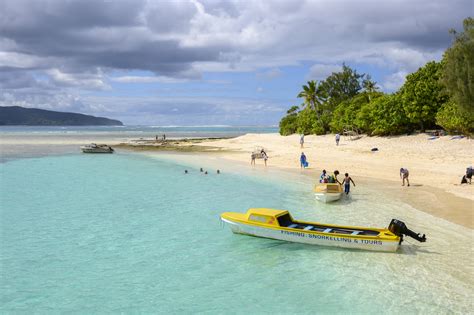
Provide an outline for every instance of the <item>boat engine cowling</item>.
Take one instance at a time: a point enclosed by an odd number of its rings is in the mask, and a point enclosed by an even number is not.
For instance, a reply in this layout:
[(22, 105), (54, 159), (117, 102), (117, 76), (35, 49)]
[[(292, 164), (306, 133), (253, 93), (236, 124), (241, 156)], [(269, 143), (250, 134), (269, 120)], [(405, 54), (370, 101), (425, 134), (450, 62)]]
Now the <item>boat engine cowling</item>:
[(408, 229), (405, 223), (396, 219), (392, 219), (389, 225), (388, 229), (393, 233), (396, 235), (401, 237), (400, 244), (403, 239), (403, 235), (409, 236), (415, 239), (420, 242), (426, 242), (426, 237), (424, 233), (421, 237), (420, 233), (416, 233), (412, 230)]

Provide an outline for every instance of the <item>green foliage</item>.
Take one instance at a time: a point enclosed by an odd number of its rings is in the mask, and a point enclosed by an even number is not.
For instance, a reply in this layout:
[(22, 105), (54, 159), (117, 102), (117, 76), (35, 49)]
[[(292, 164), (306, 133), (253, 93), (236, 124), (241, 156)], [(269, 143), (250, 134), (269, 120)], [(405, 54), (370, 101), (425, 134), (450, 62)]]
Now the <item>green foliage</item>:
[(329, 129), (333, 132), (342, 132), (347, 126), (355, 127), (370, 135), (394, 135), (412, 131), (418, 128), (422, 129), (440, 126), (451, 132), (474, 133), (474, 18), (467, 18), (464, 22), (464, 33), (455, 34), (455, 43), (446, 51), (442, 63), (429, 62), (415, 72), (407, 76), (405, 84), (395, 94), (387, 95), (377, 91), (377, 83), (371, 79), (370, 75), (360, 74), (343, 63), (342, 71), (333, 73), (322, 82), (309, 81), (297, 96), (305, 100), (304, 109), (298, 112), (298, 107), (294, 106), (288, 110), (287, 115), (280, 121), (280, 133), (284, 135), (295, 133), (312, 134), (325, 134)]
[(474, 110), (474, 19), (470, 17), (465, 19), (463, 23), (464, 28), (464, 32), (458, 34), (454, 31), (451, 32), (455, 34), (455, 40), (452, 46), (445, 52), (443, 60), (442, 76), (442, 81), (452, 99), (460, 106), (461, 110), (472, 114)]
[(431, 61), (414, 73), (408, 75), (405, 83), (400, 90), (401, 99), (406, 116), (408, 117), (410, 122), (418, 126), (423, 130), (428, 127), (433, 127), (435, 124), (435, 116), (438, 110), (447, 100), (447, 96), (442, 91), (442, 87), (439, 81), (440, 76), (441, 64)]
[(460, 107), (451, 100), (443, 105), (436, 115), (436, 120), (437, 124), (441, 126), (446, 130), (450, 132), (460, 132), (464, 134), (474, 134), (474, 116), (472, 112), (467, 112), (460, 108)]
[(279, 124), (280, 131), (279, 131), (281, 135), (285, 136), (293, 134), (297, 131), (297, 116), (299, 107), (297, 106), (292, 106), (287, 112), (286, 116), (282, 118)]
[(372, 135), (392, 135), (405, 133), (409, 130), (408, 125), (408, 118), (406, 115), (398, 94), (392, 94), (390, 95), (386, 95), (373, 99), (370, 105), (370, 112), (369, 116), (371, 120), (369, 129), (370, 129)]
[(341, 133), (346, 126), (354, 126), (355, 122), (356, 116), (361, 107), (369, 102), (367, 93), (364, 92), (360, 94), (349, 100), (344, 101), (339, 104), (334, 111), (332, 117), (331, 124), (330, 122), (331, 131), (335, 133)]
[(356, 115), (354, 122), (355, 126), (364, 132), (370, 135), (389, 135), (400, 134), (408, 131), (408, 119), (406, 116), (398, 94), (390, 95), (379, 93), (373, 95), (371, 102), (363, 104), (362, 105)]
[(341, 102), (349, 99), (353, 97), (358, 94), (361, 89), (361, 80), (364, 76), (357, 73), (357, 71), (343, 64), (343, 69), (339, 72), (333, 73), (327, 78), (321, 84), (322, 95), (325, 95), (328, 99), (332, 100), (332, 104), (337, 105)]
[(318, 84), (317, 81), (312, 80), (307, 82), (307, 85), (302, 86), (303, 90), (298, 94), (297, 98), (304, 98), (305, 106), (311, 110), (315, 111), (317, 117), (320, 118), (322, 110), (321, 106), (322, 102), (322, 95), (321, 84)]
[(315, 111), (307, 107), (308, 108), (306, 108), (299, 112), (297, 122), (297, 132), (301, 134), (312, 134), (313, 125), (317, 122), (318, 119), (317, 119)]

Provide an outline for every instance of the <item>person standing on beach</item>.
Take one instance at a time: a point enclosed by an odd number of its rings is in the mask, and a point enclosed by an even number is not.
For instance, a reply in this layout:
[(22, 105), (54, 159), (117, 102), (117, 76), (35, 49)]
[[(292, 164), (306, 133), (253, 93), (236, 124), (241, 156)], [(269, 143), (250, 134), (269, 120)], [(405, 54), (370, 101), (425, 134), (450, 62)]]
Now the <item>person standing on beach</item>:
[(306, 156), (305, 156), (304, 152), (302, 152), (300, 158), (300, 168), (306, 168), (307, 162)]
[(402, 180), (402, 186), (405, 186), (405, 181), (406, 179), (407, 183), (408, 188), (410, 185), (408, 177), (409, 177), (409, 173), (408, 169), (404, 168), (400, 168), (400, 177)]
[(340, 139), (340, 135), (338, 132), (335, 136), (336, 145), (338, 146), (339, 144)]
[(267, 166), (267, 161), (268, 157), (264, 149), (262, 149), (261, 152), (261, 156), (264, 160), (265, 166)]
[(304, 146), (304, 134), (302, 134), (300, 138), (300, 147), (303, 148)]
[(345, 178), (343, 180), (344, 188), (344, 192), (348, 195), (350, 191), (350, 183), (352, 182), (353, 185), (356, 186), (354, 182), (351, 177), (350, 177), (348, 173), (345, 173)]

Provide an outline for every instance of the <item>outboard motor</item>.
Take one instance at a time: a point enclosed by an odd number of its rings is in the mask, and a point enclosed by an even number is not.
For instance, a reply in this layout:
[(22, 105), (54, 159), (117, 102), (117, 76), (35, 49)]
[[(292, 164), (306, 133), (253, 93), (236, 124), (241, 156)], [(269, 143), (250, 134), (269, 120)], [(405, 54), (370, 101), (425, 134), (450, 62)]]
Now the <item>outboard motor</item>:
[(392, 219), (389, 225), (388, 229), (393, 233), (396, 235), (401, 237), (400, 241), (400, 245), (403, 240), (403, 235), (406, 235), (411, 237), (415, 239), (420, 242), (425, 242), (426, 240), (425, 234), (421, 235), (420, 237), (420, 233), (416, 233), (412, 230), (408, 229), (404, 222), (400, 221), (396, 219)]

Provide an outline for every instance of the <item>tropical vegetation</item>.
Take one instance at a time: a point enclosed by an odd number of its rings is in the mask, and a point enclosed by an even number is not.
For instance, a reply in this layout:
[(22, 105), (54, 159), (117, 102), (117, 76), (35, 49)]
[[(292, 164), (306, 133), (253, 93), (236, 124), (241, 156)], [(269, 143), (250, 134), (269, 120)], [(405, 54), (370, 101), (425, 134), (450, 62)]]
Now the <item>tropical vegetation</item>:
[(367, 74), (361, 74), (344, 63), (340, 72), (335, 72), (322, 81), (308, 81), (297, 96), (304, 102), (300, 105), (291, 107), (280, 121), (280, 134), (287, 135), (296, 133), (305, 134), (325, 134), (329, 132), (341, 133), (345, 130), (356, 130), (371, 135), (395, 135), (441, 128), (451, 133), (474, 134), (474, 18), (466, 18), (463, 24), (463, 32), (450, 31), (454, 36), (453, 44), (445, 52), (440, 62), (430, 61), (415, 72), (407, 75), (405, 82), (398, 91), (390, 94), (380, 92), (376, 82)]

